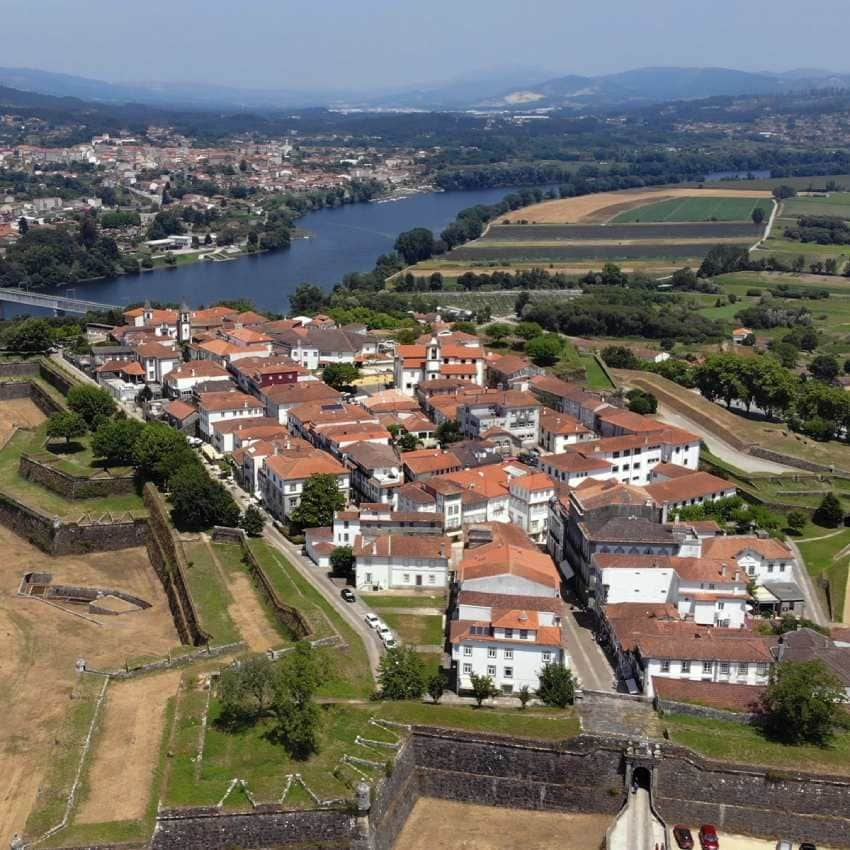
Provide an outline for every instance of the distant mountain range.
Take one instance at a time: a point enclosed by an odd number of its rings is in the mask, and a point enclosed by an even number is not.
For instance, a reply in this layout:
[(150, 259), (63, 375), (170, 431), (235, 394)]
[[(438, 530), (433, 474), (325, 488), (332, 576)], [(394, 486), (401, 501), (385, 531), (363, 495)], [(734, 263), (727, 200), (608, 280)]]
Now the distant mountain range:
[(721, 68), (654, 67), (596, 76), (571, 75), (551, 78), (541, 69), (512, 67), (479, 72), (432, 85), (366, 94), (343, 90), (307, 92), (290, 89), (249, 89), (203, 84), (138, 83), (122, 84), (33, 69), (0, 68), (0, 86), (31, 93), (117, 105), (131, 103), (173, 108), (256, 110), (302, 109), (311, 107), (330, 106), (376, 110), (447, 110), (522, 111), (532, 109), (603, 109), (718, 96), (769, 95), (828, 88), (850, 88), (850, 75), (815, 69), (800, 69), (779, 73), (757, 73)]

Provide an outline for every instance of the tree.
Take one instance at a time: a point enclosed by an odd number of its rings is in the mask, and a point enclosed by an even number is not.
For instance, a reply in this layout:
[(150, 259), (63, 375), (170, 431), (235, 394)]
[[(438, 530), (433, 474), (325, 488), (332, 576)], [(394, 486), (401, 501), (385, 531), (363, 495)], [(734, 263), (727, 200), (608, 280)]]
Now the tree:
[(263, 515), (255, 506), (251, 505), (247, 509), (239, 521), (239, 525), (249, 536), (258, 537), (262, 535), (265, 523), (265, 519)]
[(107, 390), (90, 384), (77, 384), (70, 389), (67, 395), (67, 403), (69, 408), (82, 416), (88, 427), (92, 427), (98, 417), (111, 417), (116, 409), (115, 400)]
[(323, 679), (316, 654), (309, 642), (303, 640), (297, 643), (293, 652), (285, 656), (280, 663), (274, 686), (274, 694), (271, 711), (276, 720), (275, 737), (281, 741), (293, 759), (304, 760), (318, 750), (318, 730), (321, 718), (318, 708), (314, 701), (315, 694)]
[(397, 700), (420, 699), (425, 690), (426, 686), (426, 677), (424, 663), (418, 654), (410, 646), (398, 646), (389, 649), (381, 659), (379, 666), (378, 677), (380, 688), (380, 694), (383, 699)]
[(330, 363), (322, 370), (322, 380), (329, 386), (339, 391), (350, 390), (352, 386), (359, 376), (359, 371), (358, 367), (350, 363)]
[(457, 420), (447, 420), (438, 425), (435, 434), (437, 440), (443, 446), (459, 441), (463, 439), (459, 424)]
[(289, 295), (290, 306), (292, 311), (297, 314), (313, 315), (324, 307), (326, 300), (325, 294), (318, 286), (308, 283), (302, 283), (296, 288), (295, 292)]
[(522, 710), (526, 708), (527, 704), (530, 700), (532, 695), (527, 685), (523, 685), (519, 691), (517, 695), (521, 705)]
[(571, 670), (561, 664), (551, 664), (545, 664), (539, 676), (539, 685), (537, 691), (537, 695), (545, 704), (562, 708), (573, 703), (575, 688), (575, 681)]
[(133, 451), (133, 462), (143, 477), (161, 485), (168, 481), (170, 476), (184, 466), (193, 466), (200, 467), (199, 461), (189, 446), (184, 434), (162, 423), (147, 424), (136, 440)]
[(563, 339), (557, 334), (548, 333), (533, 338), (526, 344), (526, 352), (533, 362), (537, 365), (543, 367), (552, 365), (557, 362), (561, 355), (564, 346)]
[(346, 545), (337, 547), (330, 553), (330, 562), (333, 574), (338, 576), (342, 576), (348, 579), (353, 578), (354, 574), (355, 560), (351, 546)]
[(497, 696), (499, 692), (494, 683), (492, 677), (485, 675), (472, 674), (470, 678), (472, 694), (476, 701), (479, 709), (485, 700)]
[(49, 322), (43, 319), (29, 318), (13, 325), (4, 335), (4, 346), (11, 351), (23, 353), (34, 353), (47, 351), (52, 343), (51, 328)]
[(52, 414), (47, 421), (46, 431), (48, 438), (64, 438), (67, 445), (72, 438), (81, 437), (85, 434), (87, 430), (85, 421), (78, 413), (70, 412), (57, 412)]
[(633, 412), (644, 415), (657, 413), (658, 402), (656, 396), (652, 393), (636, 388), (627, 392), (626, 397), (628, 401), (628, 409)]
[(82, 217), (79, 227), (79, 241), (85, 248), (90, 249), (94, 247), (98, 241), (99, 235), (97, 224), (93, 216), (87, 214)]
[(239, 519), (239, 509), (230, 494), (220, 482), (212, 480), (200, 464), (183, 465), (169, 479), (169, 487), (171, 492), (172, 518), (177, 528), (182, 531), (204, 531), (215, 525), (235, 527)]
[(752, 211), (751, 216), (752, 220), (755, 225), (759, 225), (762, 224), (765, 218), (765, 213), (763, 208), (757, 205)]
[(21, 236), (25, 236), (29, 229), (29, 224), (27, 219), (22, 215), (18, 222), (18, 231)]
[(515, 325), (513, 329), (516, 336), (527, 341), (543, 334), (543, 329), (537, 322), (523, 321)]
[(782, 200), (795, 197), (797, 193), (794, 188), (786, 184), (775, 187), (772, 191), (773, 197), (777, 200)]
[(418, 262), (428, 259), (432, 256), (434, 247), (434, 237), (432, 231), (426, 228), (420, 227), (403, 232), (398, 236), (394, 246), (395, 250), (401, 255), (407, 265), (413, 265)]
[(411, 451), (415, 450), (418, 444), (417, 437), (413, 434), (407, 432), (401, 435), (397, 441), (398, 448), (403, 452)]
[(782, 366), (788, 369), (792, 369), (796, 366), (799, 355), (799, 349), (790, 342), (780, 341), (770, 346), (771, 353), (776, 356)]
[(640, 368), (640, 360), (629, 348), (619, 345), (612, 345), (602, 349), (601, 356), (606, 365), (612, 368), (636, 370)]
[(270, 711), (274, 701), (276, 673), (272, 661), (263, 653), (243, 660), (238, 665), (225, 668), (220, 675), (216, 693), (221, 707), (220, 721), (224, 726), (237, 727), (252, 723), (264, 716)]
[(531, 301), (531, 296), (527, 290), (520, 291), (515, 300), (514, 311), (517, 317), (522, 318), (525, 308)]
[(299, 529), (331, 526), (333, 523), (334, 514), (345, 507), (345, 497), (339, 488), (336, 474), (330, 473), (312, 474), (304, 484), (300, 502), (291, 516), (292, 523)]
[(836, 528), (844, 521), (844, 513), (840, 502), (836, 495), (832, 492), (827, 492), (823, 498), (820, 504), (813, 514), (813, 521), (818, 525), (829, 528)]
[(438, 704), (444, 693), (446, 688), (446, 679), (445, 674), (442, 669), (438, 669), (429, 679), (427, 685), (427, 691), (434, 704)]
[(769, 683), (761, 704), (767, 731), (775, 737), (793, 744), (809, 743), (824, 745), (829, 741), (839, 720), (845, 695), (842, 683), (826, 666), (820, 659), (804, 662), (786, 661), (778, 663), (772, 671)]
[(840, 371), (838, 362), (836, 358), (830, 355), (821, 354), (814, 357), (808, 367), (809, 373), (815, 378), (822, 381), (831, 382), (836, 378)]
[(788, 528), (798, 534), (802, 532), (808, 521), (808, 516), (804, 511), (796, 510), (791, 510), (786, 516), (786, 521)]
[(511, 326), (505, 323), (497, 323), (499, 322), (488, 325), (483, 329), (489, 339), (494, 343), (498, 343), (502, 341), (506, 338), (511, 335), (512, 330)]
[(92, 440), (92, 447), (93, 453), (96, 457), (103, 458), (107, 466), (117, 465), (128, 466), (134, 463), (136, 443), (146, 426), (137, 420), (127, 418), (121, 419), (109, 420), (97, 428)]

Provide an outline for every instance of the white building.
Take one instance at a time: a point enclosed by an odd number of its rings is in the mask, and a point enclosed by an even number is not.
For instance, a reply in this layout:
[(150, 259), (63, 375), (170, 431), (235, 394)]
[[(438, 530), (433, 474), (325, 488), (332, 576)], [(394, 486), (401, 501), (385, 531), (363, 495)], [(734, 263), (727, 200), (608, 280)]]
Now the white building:
[(408, 589), (445, 589), (448, 585), (452, 551), (452, 542), (446, 536), (426, 535), (387, 534), (368, 540), (360, 537), (353, 548), (355, 559), (356, 587), (363, 590)]
[(264, 408), (261, 402), (252, 396), (238, 392), (214, 392), (202, 393), (199, 398), (199, 420), (200, 432), (205, 439), (210, 440), (215, 430), (216, 424), (242, 418), (258, 418), (264, 416)]
[(518, 449), (535, 447), (538, 443), (540, 431), (540, 417), (541, 405), (534, 396), (527, 392), (515, 390), (509, 390), (493, 394), (489, 394), (479, 399), (473, 397), (464, 400), (458, 407), (458, 419), (461, 431), (468, 437), (475, 439), (487, 438), (499, 431), (510, 436), (511, 443)]
[(266, 458), (257, 476), (264, 504), (276, 518), (287, 522), (300, 503), (305, 483), (313, 476), (319, 474), (329, 474), (336, 477), (338, 488), (348, 503), (350, 482), (348, 471), (327, 453), (315, 449), (299, 452), (295, 455), (281, 454)]
[(509, 483), (509, 506), (510, 522), (522, 529), (537, 543), (545, 543), (547, 538), (549, 507), (549, 502), (555, 493), (555, 483), (544, 472), (512, 478)]
[(594, 439), (596, 434), (574, 417), (564, 413), (558, 413), (548, 408), (543, 408), (540, 415), (540, 436), (539, 445), (546, 452), (557, 454), (564, 452), (568, 446)]

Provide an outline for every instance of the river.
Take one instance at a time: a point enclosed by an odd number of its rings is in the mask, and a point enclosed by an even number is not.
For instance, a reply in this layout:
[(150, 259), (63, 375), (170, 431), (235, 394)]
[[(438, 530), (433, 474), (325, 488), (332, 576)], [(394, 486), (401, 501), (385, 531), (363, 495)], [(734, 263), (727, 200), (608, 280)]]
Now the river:
[(179, 267), (77, 284), (63, 291), (74, 297), (121, 305), (142, 301), (178, 302), (184, 300), (193, 307), (239, 297), (251, 299), (257, 308), (283, 313), (289, 310), (288, 296), (302, 282), (312, 282), (328, 290), (348, 272), (371, 271), (378, 255), (391, 251), (398, 233), (419, 226), (427, 227), (437, 234), (452, 221), (460, 210), (470, 206), (497, 202), (512, 190), (508, 188), (482, 190), (422, 193), (396, 201), (380, 203), (361, 203), (309, 213), (297, 221), (298, 229), (308, 232), (309, 238), (294, 239), (289, 249), (255, 255), (224, 262), (200, 262)]

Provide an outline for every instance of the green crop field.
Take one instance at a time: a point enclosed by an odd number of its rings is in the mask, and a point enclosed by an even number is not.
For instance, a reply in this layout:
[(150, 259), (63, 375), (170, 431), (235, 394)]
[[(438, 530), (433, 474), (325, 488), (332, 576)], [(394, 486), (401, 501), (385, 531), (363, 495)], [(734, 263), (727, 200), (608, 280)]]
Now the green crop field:
[(703, 198), (694, 197), (692, 198), (676, 198), (623, 212), (613, 219), (611, 223), (678, 222), (721, 221), (749, 221), (754, 208), (761, 208), (765, 213), (766, 218), (770, 214), (772, 203), (769, 199), (724, 197)]
[(800, 196), (784, 200), (782, 206), (782, 216), (791, 218), (806, 215), (827, 215), (850, 219), (850, 192), (839, 192), (824, 196)]

